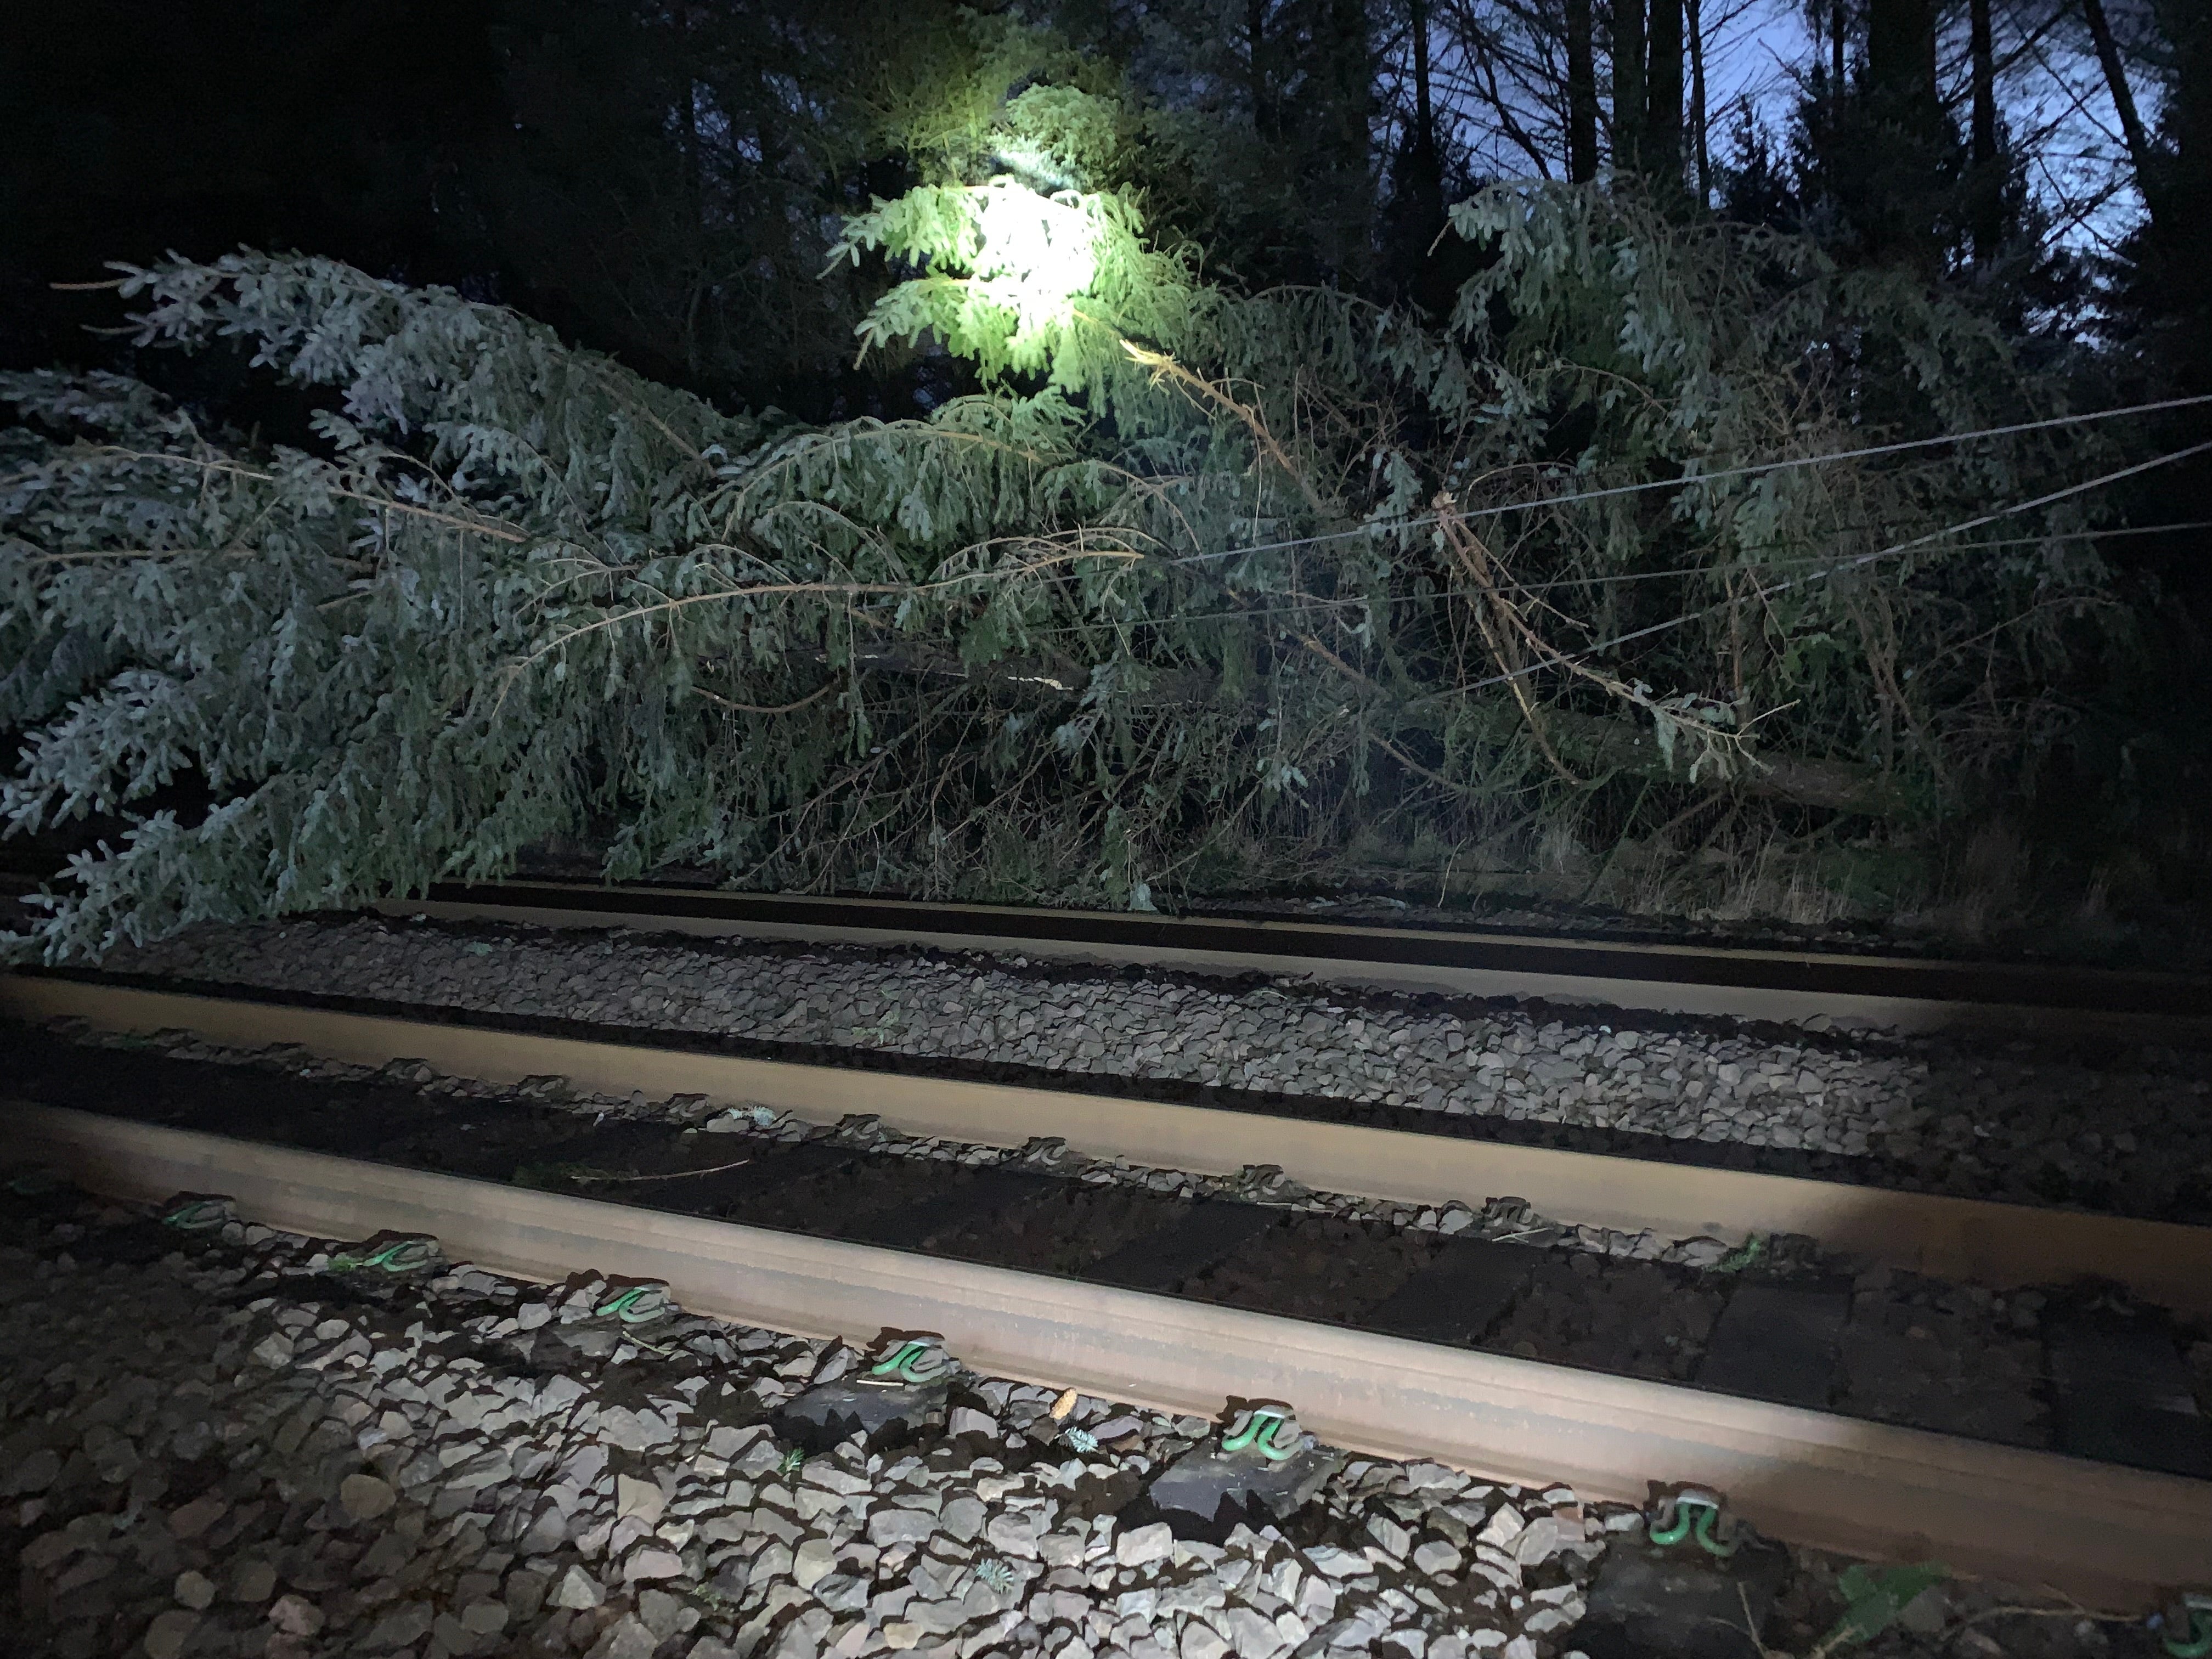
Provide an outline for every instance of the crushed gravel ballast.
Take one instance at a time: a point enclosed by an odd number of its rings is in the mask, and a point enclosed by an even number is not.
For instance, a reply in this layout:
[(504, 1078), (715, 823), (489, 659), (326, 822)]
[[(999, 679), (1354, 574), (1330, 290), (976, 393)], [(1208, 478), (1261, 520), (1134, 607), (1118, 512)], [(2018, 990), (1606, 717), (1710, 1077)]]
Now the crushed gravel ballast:
[[(942, 1424), (878, 1451), (855, 1437), (807, 1456), (775, 1435), (774, 1413), (809, 1386), (848, 1376), (865, 1357), (849, 1346), (679, 1316), (634, 1330), (595, 1316), (606, 1286), (587, 1278), (541, 1288), (458, 1265), (404, 1277), (338, 1271), (331, 1244), (236, 1221), (191, 1236), (65, 1190), (0, 1192), (0, 1548), (18, 1570), (0, 1581), (0, 1626), (21, 1659), (513, 1656), (609, 1659), (861, 1659), (888, 1653), (1131, 1659), (1535, 1658), (1644, 1651), (1727, 1591), (1771, 1649), (1808, 1654), (1866, 1587), (1832, 1559), (1761, 1549), (1758, 1572), (1691, 1560), (1664, 1582), (1636, 1510), (1579, 1502), (1571, 1489), (1498, 1487), (1439, 1465), (1341, 1458), (1313, 1502), (1285, 1521), (1205, 1543), (1143, 1516), (1146, 1481), (1213, 1432), (1212, 1425), (963, 1372)], [(1921, 1659), (2155, 1653), (2143, 1629), (1988, 1583), (1941, 1583), (1911, 1593), (1880, 1650)]]
[(1901, 1037), (1327, 988), (1300, 981), (1100, 969), (983, 956), (354, 918), (195, 928), (155, 946), (114, 951), (104, 966), (117, 972), (787, 1043), (1018, 1067), (1037, 1074), (1161, 1080), (1249, 1092), (1413, 1109), (1510, 1125), (1559, 1124), (1600, 1134), (1723, 1144), (1851, 1161), (1854, 1179), (1911, 1189), (2212, 1224), (2212, 1053), (2077, 1041), (2060, 1045)]

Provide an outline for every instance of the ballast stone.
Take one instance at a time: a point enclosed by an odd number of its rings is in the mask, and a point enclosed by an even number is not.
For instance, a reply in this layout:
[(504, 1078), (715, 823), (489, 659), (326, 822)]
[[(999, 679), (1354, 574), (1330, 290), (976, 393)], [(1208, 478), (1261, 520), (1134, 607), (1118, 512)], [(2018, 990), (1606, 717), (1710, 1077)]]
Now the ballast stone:
[(574, 1610), (587, 1609), (603, 1605), (605, 1592), (598, 1580), (580, 1565), (572, 1565), (556, 1583), (550, 1600), (556, 1607)]
[(201, 1623), (198, 1613), (182, 1610), (173, 1610), (155, 1615), (142, 1642), (147, 1659), (179, 1659)]
[(1167, 1522), (1158, 1522), (1131, 1529), (1120, 1534), (1115, 1540), (1115, 1560), (1124, 1568), (1142, 1568), (1170, 1559), (1175, 1542), (1173, 1529)]
[(678, 1577), (684, 1571), (682, 1559), (677, 1553), (665, 1548), (645, 1546), (633, 1552), (623, 1563), (623, 1576), (629, 1582), (658, 1581)]
[(586, 1659), (651, 1659), (659, 1642), (641, 1620), (633, 1614), (626, 1616), (609, 1627), (588, 1652)]
[(374, 1521), (391, 1510), (398, 1498), (392, 1485), (377, 1476), (357, 1473), (345, 1478), (339, 1487), (339, 1503), (349, 1517), (356, 1522)]
[(878, 1509), (869, 1518), (866, 1532), (870, 1542), (882, 1548), (927, 1542), (939, 1530), (939, 1519), (924, 1510), (904, 1508)]

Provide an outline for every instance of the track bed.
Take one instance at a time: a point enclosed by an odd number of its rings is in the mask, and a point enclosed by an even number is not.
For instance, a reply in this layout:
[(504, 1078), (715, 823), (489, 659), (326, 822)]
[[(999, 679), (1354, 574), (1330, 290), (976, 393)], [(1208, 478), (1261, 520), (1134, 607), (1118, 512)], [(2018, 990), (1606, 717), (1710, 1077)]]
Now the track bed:
[(544, 1188), (646, 1209), (909, 1251), (1650, 1380), (2203, 1479), (2212, 1478), (2212, 1437), (2184, 1358), (2205, 1331), (2093, 1285), (1993, 1291), (1882, 1269), (1840, 1279), (1818, 1258), (1753, 1261), (1709, 1271), (1339, 1218), (1289, 1206), (1184, 1197), (1070, 1177), (984, 1147), (919, 1158), (871, 1149), (866, 1135), (786, 1124), (772, 1133), (702, 1133), (651, 1116), (602, 1118), (521, 1097), (457, 1099), (396, 1083), (344, 1083), (37, 1037), (23, 1044), (11, 1091), (48, 1103), (388, 1164)]

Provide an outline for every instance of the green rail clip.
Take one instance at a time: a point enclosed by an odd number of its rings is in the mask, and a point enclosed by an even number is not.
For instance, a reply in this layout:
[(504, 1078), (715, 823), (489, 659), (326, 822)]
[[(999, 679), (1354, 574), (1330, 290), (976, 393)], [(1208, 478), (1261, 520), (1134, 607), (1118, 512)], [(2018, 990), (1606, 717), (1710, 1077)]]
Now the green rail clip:
[(945, 1351), (942, 1336), (933, 1334), (890, 1339), (879, 1348), (878, 1356), (858, 1381), (880, 1387), (923, 1386), (947, 1376), (955, 1368), (951, 1358)]
[(1650, 1543), (1661, 1548), (1671, 1547), (1690, 1538), (1708, 1553), (1723, 1559), (1735, 1554), (1741, 1543), (1732, 1522), (1722, 1532), (1725, 1501), (1717, 1494), (1698, 1487), (1686, 1487), (1658, 1499), (1647, 1518), (1647, 1535)]
[(1228, 1455), (1249, 1450), (1271, 1462), (1281, 1462), (1295, 1456), (1301, 1448), (1303, 1434), (1291, 1407), (1279, 1402), (1255, 1402), (1239, 1409), (1222, 1433), (1220, 1450)]
[(2162, 1650), (2173, 1659), (2203, 1659), (2212, 1653), (2212, 1592), (2195, 1591), (2184, 1593), (2178, 1606), (2169, 1613), (2155, 1615), (2150, 1621), (2153, 1630), (2163, 1631)]
[(642, 1325), (664, 1318), (678, 1311), (678, 1306), (669, 1296), (665, 1282), (651, 1281), (621, 1287), (593, 1310), (597, 1317), (611, 1318), (627, 1325)]
[(1733, 1274), (1743, 1273), (1759, 1264), (1768, 1253), (1769, 1241), (1765, 1236), (1755, 1232), (1749, 1235), (1742, 1245), (1714, 1265), (1712, 1271), (1718, 1273)]
[(202, 1231), (216, 1229), (237, 1218), (233, 1200), (226, 1195), (214, 1194), (179, 1194), (172, 1199), (158, 1218), (161, 1224), (186, 1231)]
[(444, 1260), (439, 1241), (427, 1234), (374, 1237), (356, 1248), (357, 1251), (333, 1252), (329, 1260), (329, 1270), (335, 1273), (375, 1270), (398, 1276), (429, 1267)]

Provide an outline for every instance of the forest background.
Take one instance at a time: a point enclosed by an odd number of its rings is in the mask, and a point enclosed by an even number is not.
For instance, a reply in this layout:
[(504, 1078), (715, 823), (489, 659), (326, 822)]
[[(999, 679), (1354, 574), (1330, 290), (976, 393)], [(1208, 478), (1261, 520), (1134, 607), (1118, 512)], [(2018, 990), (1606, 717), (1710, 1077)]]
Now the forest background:
[(2157, 954), (2202, 951), (2212, 901), (2205, 611), (2212, 603), (2212, 5), (2196, 0), (1359, 0), (573, 1), (302, 7), (91, 3), (14, 9), (0, 52), (0, 686), (1, 808), (22, 862), (71, 855), (23, 950), (67, 957), (199, 920), (350, 902), (561, 854), (624, 878), (681, 866), (740, 884), (1165, 908), (1219, 894), (1378, 892), (1454, 906), (1517, 896), (1673, 915), (1867, 921), (1963, 939)]

